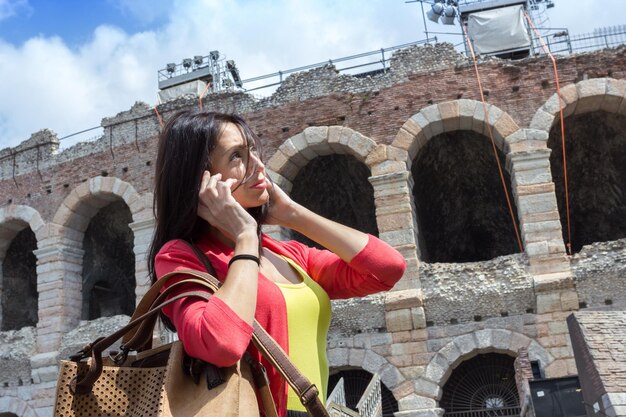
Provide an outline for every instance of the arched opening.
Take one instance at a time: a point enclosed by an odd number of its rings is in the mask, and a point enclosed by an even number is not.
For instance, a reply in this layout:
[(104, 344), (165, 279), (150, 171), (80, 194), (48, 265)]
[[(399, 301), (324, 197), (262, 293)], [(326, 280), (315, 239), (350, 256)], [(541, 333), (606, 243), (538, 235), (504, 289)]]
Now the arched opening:
[(487, 353), (478, 355), (461, 363), (453, 372), (443, 388), (443, 392), (440, 402), (440, 407), (444, 409), (444, 417), (461, 416), (485, 417), (496, 416), (520, 416), (519, 397), (515, 381), (514, 358), (507, 355), (494, 353)]
[(101, 317), (107, 317), (122, 314), (131, 315), (135, 307), (135, 274), (134, 237), (129, 225), (132, 221), (132, 215), (126, 203), (122, 200), (113, 202), (99, 210), (91, 220), (84, 235), (83, 246), (85, 252), (83, 262), (83, 297), (82, 320), (91, 320)]
[[(578, 253), (584, 245), (595, 242), (616, 240), (626, 237), (626, 116), (598, 111), (569, 116), (565, 122), (565, 131), (572, 253)], [(552, 175), (555, 186), (564, 239), (567, 244), (568, 238), (564, 177), (560, 123), (556, 123), (550, 131), (548, 146), (552, 151), (550, 158)]]
[[(473, 131), (462, 130), (440, 134), (434, 137), (420, 150), (412, 164), (412, 175), (414, 182), (413, 194), (418, 217), (419, 239), (422, 260), (426, 262), (471, 262), (487, 260), (519, 251), (515, 233), (491, 144), (487, 138)], [(510, 175), (503, 170), (505, 181), (510, 197)], [(499, 151), (500, 164), (504, 167), (505, 156)], [(514, 214), (516, 209), (511, 196)]]
[[(329, 377), (329, 383), (328, 392), (331, 393), (342, 378), (344, 387), (346, 406), (353, 410), (357, 410), (356, 406), (361, 399), (373, 376), (372, 374), (362, 369), (346, 369), (332, 373)], [(390, 390), (381, 382), (382, 410), (382, 417), (393, 417), (394, 413), (398, 411), (398, 403)]]
[[(373, 188), (368, 180), (370, 172), (367, 166), (353, 157), (348, 155), (332, 154), (334, 155), (320, 156), (310, 161), (306, 166), (301, 169), (293, 181), (293, 187), (290, 195), (292, 199), (319, 214), (330, 219), (370, 234), (377, 236), (378, 232), (376, 221)], [(294, 231), (294, 238), (303, 243), (314, 246), (318, 245)]]
[(15, 414), (10, 412), (6, 412), (4, 413), (0, 413), (0, 417), (19, 417)]
[(27, 226), (18, 233), (12, 241), (7, 250), (2, 268), (3, 283), (2, 288), (2, 331), (17, 330), (26, 327), (35, 327), (38, 320), (38, 297), (37, 284), (36, 257), (33, 252), (37, 247), (37, 242), (34, 232)]

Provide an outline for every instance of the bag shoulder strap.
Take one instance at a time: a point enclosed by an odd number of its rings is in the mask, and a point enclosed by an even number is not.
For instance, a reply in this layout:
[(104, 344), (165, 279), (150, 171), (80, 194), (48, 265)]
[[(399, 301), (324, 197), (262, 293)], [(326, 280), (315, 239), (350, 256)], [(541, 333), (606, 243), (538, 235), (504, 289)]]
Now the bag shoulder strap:
[[(150, 349), (152, 345), (152, 338), (148, 336), (153, 330), (158, 317), (155, 316), (141, 325), (130, 330), (122, 339), (122, 347), (127, 347), (131, 350), (135, 350), (140, 351)], [(150, 287), (148, 291), (142, 298), (131, 317), (131, 322), (138, 317), (144, 314), (153, 306), (163, 287), (175, 274), (168, 274), (160, 278)], [(191, 248), (212, 278), (217, 276), (214, 268), (204, 253), (195, 245), (185, 240), (180, 240)], [(210, 291), (215, 292), (221, 284), (218, 279), (206, 279), (214, 288)]]
[[(254, 344), (259, 351), (285, 379), (298, 395), (302, 403), (312, 416), (329, 416), (319, 397), (319, 390), (300, 372), (277, 342), (272, 338), (258, 322), (254, 319), (252, 340)], [(215, 273), (214, 269), (206, 255), (194, 244), (186, 242), (192, 249), (208, 271)]]
[[(128, 324), (107, 337), (98, 339), (70, 358), (76, 361), (91, 356), (90, 369), (82, 380), (74, 380), (71, 387), (72, 391), (79, 393), (89, 393), (102, 371), (102, 353), (116, 341), (123, 336), (123, 346), (128, 350), (145, 347), (151, 338), (158, 314), (164, 307), (178, 300), (188, 297), (196, 297), (208, 300), (213, 292), (217, 291), (221, 283), (211, 274), (194, 270), (178, 270), (167, 274), (157, 280), (142, 299)], [(298, 395), (301, 401), (311, 416), (322, 417), (329, 417), (328, 412), (321, 402), (318, 389), (300, 372), (277, 342), (268, 334), (258, 322), (254, 319), (252, 341), (258, 350), (285, 379)], [(195, 284), (205, 287), (206, 291), (191, 291), (171, 296), (173, 291), (186, 284)], [(173, 278), (182, 275), (188, 276), (182, 280), (161, 291), (164, 285)]]

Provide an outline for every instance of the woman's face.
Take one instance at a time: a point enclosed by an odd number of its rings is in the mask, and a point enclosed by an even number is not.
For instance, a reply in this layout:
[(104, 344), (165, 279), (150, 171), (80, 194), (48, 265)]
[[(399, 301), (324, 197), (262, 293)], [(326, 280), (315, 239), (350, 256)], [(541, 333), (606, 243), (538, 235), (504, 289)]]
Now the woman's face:
[(222, 174), (222, 181), (233, 177), (236, 181), (231, 188), (235, 200), (245, 208), (259, 207), (269, 201), (268, 183), (265, 174), (265, 168), (258, 155), (253, 145), (248, 150), (248, 144), (237, 125), (227, 122), (210, 157), (211, 161), (211, 175)]

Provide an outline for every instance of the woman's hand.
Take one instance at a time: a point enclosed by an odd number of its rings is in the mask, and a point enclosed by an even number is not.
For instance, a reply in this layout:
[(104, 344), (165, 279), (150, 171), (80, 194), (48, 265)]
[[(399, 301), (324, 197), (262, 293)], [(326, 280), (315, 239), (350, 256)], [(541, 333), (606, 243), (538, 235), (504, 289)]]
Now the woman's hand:
[(269, 224), (277, 225), (289, 228), (293, 228), (292, 223), (300, 204), (295, 203), (276, 183), (272, 182), (269, 189), (270, 195), (270, 203), (266, 222)]
[(266, 222), (288, 228), (297, 231), (335, 253), (347, 263), (366, 246), (369, 235), (325, 218), (307, 209), (303, 206), (295, 202), (281, 189), (273, 182), (270, 191), (270, 205)]
[(221, 181), (221, 174), (211, 175), (209, 171), (205, 171), (202, 178), (199, 195), (198, 215), (210, 224), (222, 232), (225, 236), (234, 241), (242, 234), (246, 232), (251, 232), (256, 234), (257, 224), (253, 217), (235, 200), (230, 190), (237, 180), (232, 178)]

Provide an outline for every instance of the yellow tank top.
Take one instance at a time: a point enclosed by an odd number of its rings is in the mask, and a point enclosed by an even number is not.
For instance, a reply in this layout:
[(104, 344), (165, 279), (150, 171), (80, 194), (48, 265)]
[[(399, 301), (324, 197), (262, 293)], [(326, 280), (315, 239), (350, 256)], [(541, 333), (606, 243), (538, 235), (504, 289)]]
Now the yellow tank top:
[[(288, 326), (289, 357), (299, 370), (316, 385), (320, 393), (320, 399), (325, 403), (328, 383), (328, 363), (326, 349), (327, 336), (331, 317), (331, 304), (327, 294), (302, 268), (289, 258), (283, 257), (302, 278), (302, 282), (298, 284), (289, 284), (277, 283), (282, 292), (286, 303)], [(293, 410), (306, 411), (296, 393), (290, 388), (288, 394), (288, 409)]]

